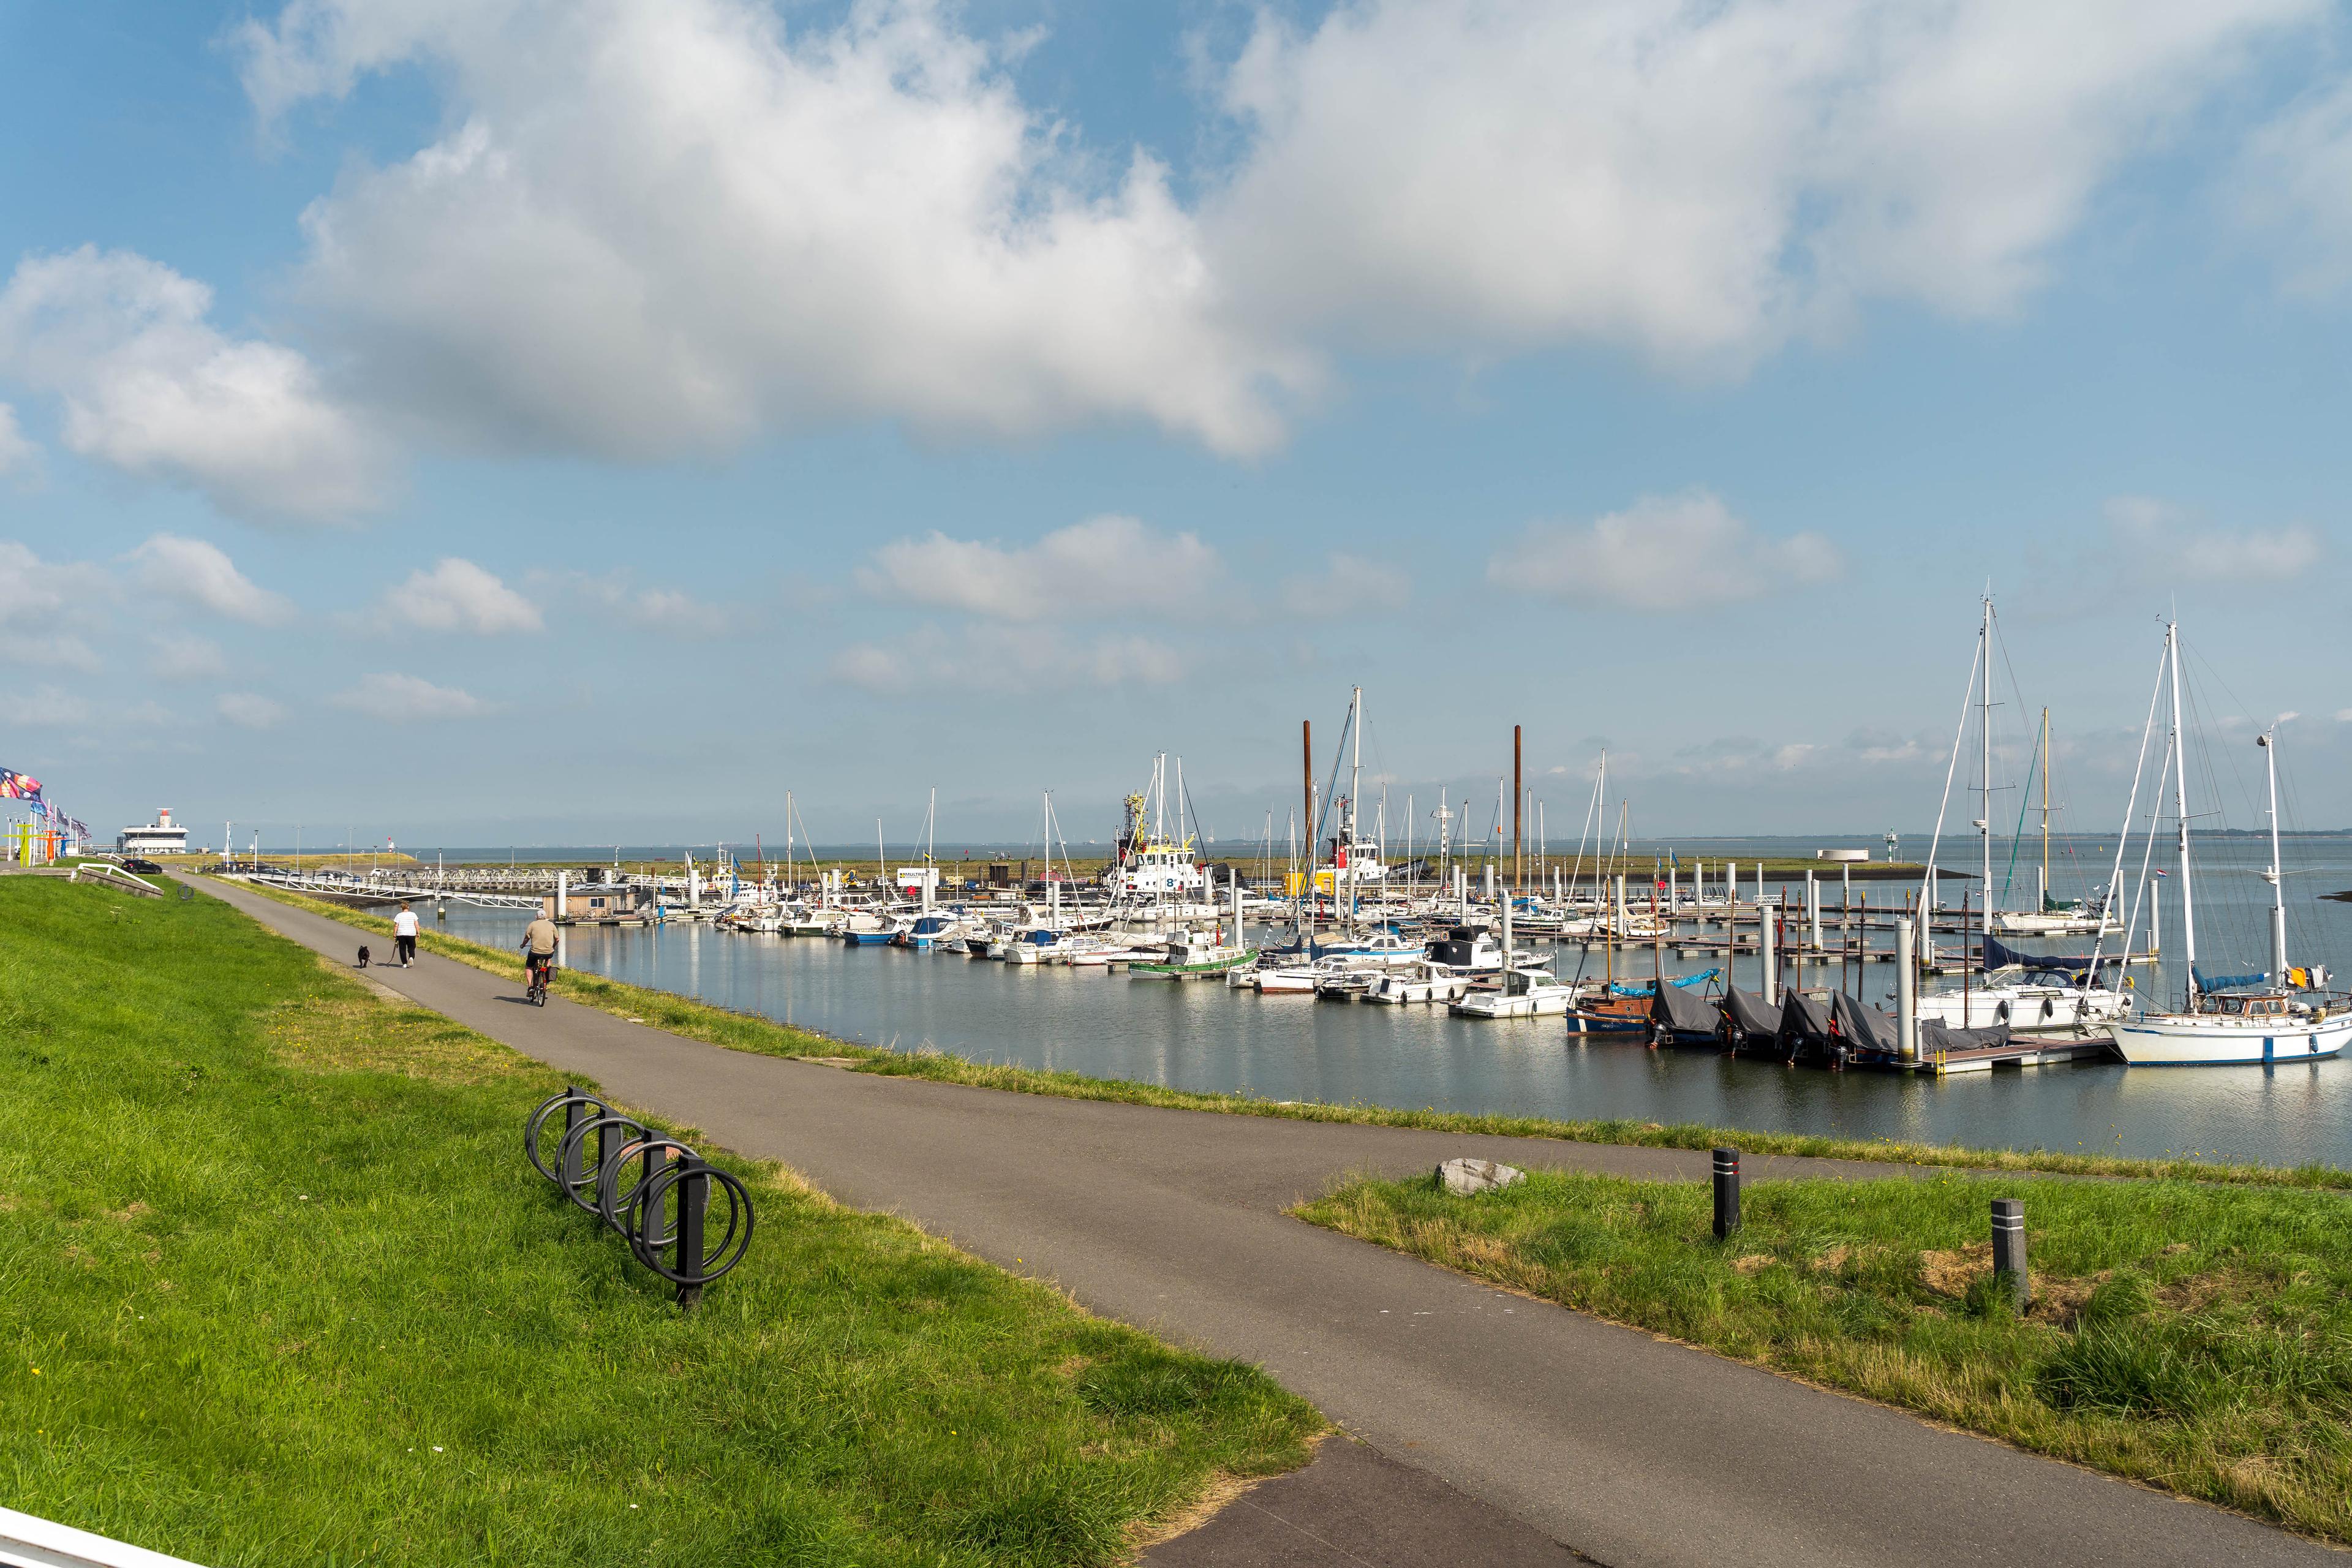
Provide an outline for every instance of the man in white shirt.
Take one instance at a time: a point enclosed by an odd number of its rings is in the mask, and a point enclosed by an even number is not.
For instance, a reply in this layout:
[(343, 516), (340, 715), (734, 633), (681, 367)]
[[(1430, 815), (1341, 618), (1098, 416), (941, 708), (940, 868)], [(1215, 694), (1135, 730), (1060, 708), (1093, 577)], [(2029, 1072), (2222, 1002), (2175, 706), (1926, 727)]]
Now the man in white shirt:
[(418, 919), (406, 902), (403, 902), (394, 920), (397, 960), (402, 967), (410, 967), (415, 955), (419, 925)]

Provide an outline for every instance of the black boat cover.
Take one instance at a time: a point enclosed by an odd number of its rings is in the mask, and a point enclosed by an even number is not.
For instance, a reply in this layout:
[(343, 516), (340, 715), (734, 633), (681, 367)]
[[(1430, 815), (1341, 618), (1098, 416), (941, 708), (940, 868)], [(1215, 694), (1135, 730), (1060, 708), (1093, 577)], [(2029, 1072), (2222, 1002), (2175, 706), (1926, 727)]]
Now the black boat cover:
[(1785, 992), (1778, 1030), (1784, 1040), (1823, 1039), (1830, 1034), (1829, 1010), (1792, 988)]
[(1725, 1014), (1735, 1030), (1743, 1036), (1767, 1037), (1777, 1036), (1780, 1025), (1779, 1014), (1766, 1005), (1758, 994), (1733, 986), (1726, 991)]
[(1678, 1034), (1712, 1034), (1718, 1026), (1721, 1016), (1717, 1006), (1684, 988), (1670, 984), (1657, 987), (1652, 1000), (1650, 1017), (1654, 1024)]
[(2007, 1023), (1977, 1029), (1964, 1029), (1946, 1026), (1934, 1020), (1921, 1019), (1918, 1024), (1919, 1049), (1923, 1055), (1931, 1055), (1937, 1052), (2005, 1046), (2010, 1042), (2011, 1031)]
[(1832, 998), (1832, 1016), (1839, 1032), (1852, 1048), (1895, 1056), (1900, 1050), (1896, 1020), (1891, 1016), (1840, 992)]

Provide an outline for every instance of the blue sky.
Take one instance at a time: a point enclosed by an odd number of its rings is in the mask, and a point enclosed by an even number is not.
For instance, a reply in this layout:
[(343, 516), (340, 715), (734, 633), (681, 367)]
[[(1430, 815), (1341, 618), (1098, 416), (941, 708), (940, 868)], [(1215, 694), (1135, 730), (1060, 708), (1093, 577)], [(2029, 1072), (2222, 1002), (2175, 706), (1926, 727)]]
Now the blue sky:
[(1366, 688), (1371, 764), (1392, 795), (1491, 797), (1517, 722), (1552, 823), (1581, 819), (1601, 748), (1644, 833), (1865, 832), (1931, 822), (1985, 583), (2002, 615), (2004, 779), (2023, 779), (2023, 731), (2050, 705), (2070, 823), (2100, 829), (2119, 813), (2165, 611), (2176, 602), (2215, 715), (2285, 726), (2302, 824), (2352, 824), (2352, 687), (2340, 647), (2352, 403), (2352, 64), (2345, 9), (2302, 0), (2120, 5), (1667, 4), (1286, 6), (311, 0), (253, 7), (0, 5), (0, 757), (106, 830), (169, 803), (209, 837), (230, 817), (284, 843), (296, 821), (432, 844), (778, 837), (786, 788), (824, 839), (908, 834), (936, 785), (942, 837), (1023, 837), (1047, 786), (1083, 837), (1168, 749), (1222, 836), (1251, 837), (1294, 799), (1298, 720), (1335, 740), (1350, 685)]

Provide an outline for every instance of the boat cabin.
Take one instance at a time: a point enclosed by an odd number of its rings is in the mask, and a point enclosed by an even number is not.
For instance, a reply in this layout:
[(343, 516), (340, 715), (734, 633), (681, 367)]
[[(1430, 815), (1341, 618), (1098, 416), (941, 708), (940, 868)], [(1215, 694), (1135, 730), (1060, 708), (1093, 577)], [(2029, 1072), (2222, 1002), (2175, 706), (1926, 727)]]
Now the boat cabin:
[(2206, 997), (2209, 1010), (2222, 1016), (2276, 1017), (2286, 1016), (2288, 1010), (2287, 999), (2282, 994), (2251, 995), (2223, 994)]

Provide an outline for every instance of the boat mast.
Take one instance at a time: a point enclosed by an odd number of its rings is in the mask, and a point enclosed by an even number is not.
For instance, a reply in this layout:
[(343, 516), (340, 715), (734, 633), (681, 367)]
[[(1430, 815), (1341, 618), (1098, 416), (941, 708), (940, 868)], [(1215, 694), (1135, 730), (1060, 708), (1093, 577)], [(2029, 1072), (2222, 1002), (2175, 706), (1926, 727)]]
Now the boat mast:
[(2042, 858), (2040, 910), (2047, 907), (2050, 895), (2050, 739), (2049, 710), (2046, 705), (2042, 710)]
[(2178, 862), (2180, 874), (2184, 953), (2187, 971), (2185, 992), (2187, 1011), (2195, 1012), (2198, 994), (2189, 825), (2185, 796), (2186, 759), (2182, 733), (2177, 623), (2167, 623), (2167, 655), (2169, 669), (2171, 710), (2171, 750), (2177, 763), (2174, 773)]
[(2273, 904), (2270, 925), (2271, 984), (2283, 986), (2286, 984), (2287, 967), (2275, 763), (2275, 724), (2271, 731), (2257, 736), (2257, 743), (2264, 749), (2268, 774), (2272, 861), (2266, 878), (2273, 888)]
[(1991, 824), (1990, 768), (1990, 646), (1991, 597), (1988, 592), (1983, 600), (1979, 647), (1981, 671), (1980, 707), (1980, 769), (1982, 816), (1978, 823), (1982, 856), (1982, 883), (1987, 894), (1979, 901), (1979, 921), (1988, 919), (1990, 907)]
[(1351, 767), (1350, 788), (1345, 820), (1345, 847), (1348, 889), (1347, 907), (1351, 926), (1357, 915), (1355, 848), (1359, 835), (1357, 824), (1360, 783), (1360, 755), (1361, 735), (1360, 712), (1361, 693), (1360, 686), (1352, 689), (1349, 725), (1351, 742)]

